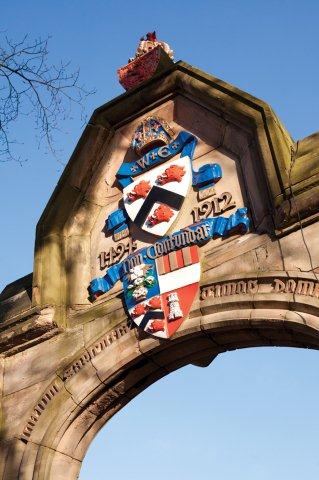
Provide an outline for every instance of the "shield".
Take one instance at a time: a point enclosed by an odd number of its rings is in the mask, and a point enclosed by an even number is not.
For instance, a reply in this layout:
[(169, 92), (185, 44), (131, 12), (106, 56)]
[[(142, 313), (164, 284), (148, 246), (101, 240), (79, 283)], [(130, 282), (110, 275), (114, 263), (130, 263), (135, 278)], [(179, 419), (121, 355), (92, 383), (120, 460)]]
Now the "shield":
[(190, 157), (186, 156), (175, 160), (171, 160), (136, 177), (135, 181), (123, 189), (123, 193), (124, 205), (127, 213), (132, 222), (140, 228), (159, 237), (165, 235), (176, 219), (178, 215), (189, 189), (192, 179), (192, 173)]
[(199, 287), (200, 273), (199, 252), (196, 244), (170, 253), (153, 260), (144, 257), (145, 263), (134, 266), (124, 278), (123, 283), (126, 304), (130, 315), (135, 324), (148, 333), (161, 338), (169, 338), (174, 334), (188, 315), (194, 299)]

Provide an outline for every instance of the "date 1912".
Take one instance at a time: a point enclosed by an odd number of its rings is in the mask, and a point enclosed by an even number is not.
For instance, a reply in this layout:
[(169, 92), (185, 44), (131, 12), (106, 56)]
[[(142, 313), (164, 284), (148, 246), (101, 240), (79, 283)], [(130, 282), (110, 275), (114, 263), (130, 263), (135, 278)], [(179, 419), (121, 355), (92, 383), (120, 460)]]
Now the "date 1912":
[(194, 223), (195, 223), (203, 219), (208, 218), (212, 214), (217, 215), (227, 210), (236, 206), (236, 202), (232, 200), (232, 194), (228, 192), (225, 192), (218, 196), (219, 197), (214, 197), (202, 203), (196, 207), (192, 208), (192, 212)]

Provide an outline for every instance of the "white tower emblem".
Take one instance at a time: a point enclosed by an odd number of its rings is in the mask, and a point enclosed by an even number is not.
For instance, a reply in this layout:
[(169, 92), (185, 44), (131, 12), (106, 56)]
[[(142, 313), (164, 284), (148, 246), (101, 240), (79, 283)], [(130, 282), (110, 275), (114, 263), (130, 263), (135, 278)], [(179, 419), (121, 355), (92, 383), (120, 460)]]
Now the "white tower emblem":
[(167, 298), (168, 299), (169, 307), (169, 312), (168, 321), (173, 320), (178, 318), (182, 318), (183, 314), (180, 306), (178, 294), (177, 292), (172, 292), (174, 293), (169, 294)]

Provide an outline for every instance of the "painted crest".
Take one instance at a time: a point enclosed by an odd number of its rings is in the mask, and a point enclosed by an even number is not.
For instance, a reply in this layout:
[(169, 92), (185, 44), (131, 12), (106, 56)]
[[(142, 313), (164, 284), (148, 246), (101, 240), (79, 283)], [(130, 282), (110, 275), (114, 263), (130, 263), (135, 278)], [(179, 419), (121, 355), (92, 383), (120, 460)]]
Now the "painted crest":
[(125, 299), (128, 311), (134, 323), (148, 333), (161, 338), (168, 338), (172, 336), (188, 315), (193, 301), (198, 291), (200, 276), (199, 249), (197, 245), (192, 245), (159, 257), (155, 259), (144, 258), (145, 263), (133, 266), (125, 276), (123, 283)]
[(132, 222), (143, 230), (158, 236), (164, 236), (176, 219), (186, 197), (192, 181), (192, 172), (190, 158), (186, 156), (184, 157), (171, 160), (138, 176), (133, 182), (123, 189), (123, 196), (125, 209)]
[[(199, 248), (206, 243), (218, 237), (223, 238), (234, 233), (247, 233), (250, 224), (246, 207), (239, 208), (227, 218), (219, 214), (228, 208), (230, 193), (226, 192), (210, 199), (215, 193), (214, 186), (222, 177), (222, 170), (219, 164), (213, 163), (202, 164), (197, 171), (193, 164), (197, 138), (187, 131), (180, 131), (176, 137), (174, 131), (165, 120), (157, 116), (147, 116), (137, 127), (133, 135), (131, 146), (137, 158), (129, 162), (123, 162), (116, 173), (117, 182), (122, 191), (124, 209), (122, 206), (110, 214), (107, 220), (107, 229), (112, 233), (115, 242), (130, 234), (131, 224), (139, 228), (134, 228), (134, 236), (137, 240), (140, 233), (146, 232), (154, 235), (153, 239), (137, 251), (135, 240), (126, 245), (120, 243), (104, 257), (109, 264), (105, 276), (92, 279), (89, 290), (93, 301), (113, 288), (116, 282), (122, 280), (124, 297), (128, 313), (134, 323), (148, 334), (165, 339), (170, 339), (189, 314), (193, 301), (197, 294), (200, 280)], [(204, 203), (208, 207), (199, 215), (199, 207), (194, 212), (194, 223), (174, 232), (172, 228), (191, 187), (202, 193), (200, 199), (209, 199)], [(126, 250), (129, 254), (125, 259), (121, 258)], [(218, 215), (208, 216), (214, 210)]]

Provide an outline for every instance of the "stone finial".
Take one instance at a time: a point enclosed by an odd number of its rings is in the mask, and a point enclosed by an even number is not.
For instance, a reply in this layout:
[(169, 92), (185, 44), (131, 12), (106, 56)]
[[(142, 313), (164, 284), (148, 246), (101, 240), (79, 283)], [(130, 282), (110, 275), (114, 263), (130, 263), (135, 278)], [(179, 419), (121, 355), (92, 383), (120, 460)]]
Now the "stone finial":
[(128, 90), (137, 86), (144, 81), (147, 80), (160, 71), (170, 67), (173, 63), (173, 51), (167, 43), (157, 39), (155, 31), (146, 33), (146, 38), (142, 37), (139, 43), (134, 57), (129, 59), (128, 64), (118, 70), (119, 81), (124, 88)]
[(172, 60), (174, 60), (173, 51), (167, 43), (162, 41), (159, 41), (156, 36), (156, 32), (155, 31), (153, 32), (149, 32), (146, 34), (146, 38), (142, 37), (141, 38), (134, 57), (130, 59), (129, 58), (129, 62), (134, 61), (134, 59), (139, 57), (147, 53), (155, 48), (155, 47), (160, 46), (167, 54)]

